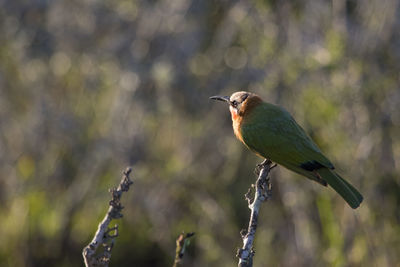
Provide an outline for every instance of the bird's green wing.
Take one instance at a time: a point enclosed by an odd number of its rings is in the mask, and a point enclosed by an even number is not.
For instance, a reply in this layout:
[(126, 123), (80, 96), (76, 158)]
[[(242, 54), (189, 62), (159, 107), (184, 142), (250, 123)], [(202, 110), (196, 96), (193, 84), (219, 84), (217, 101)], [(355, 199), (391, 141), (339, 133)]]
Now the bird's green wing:
[(241, 128), (241, 133), (245, 144), (251, 149), (264, 157), (268, 158), (275, 162), (304, 175), (303, 171), (307, 172), (322, 167), (333, 168), (332, 163), (325, 157), (317, 146), (285, 109), (268, 103), (263, 103), (252, 110), (243, 121)]

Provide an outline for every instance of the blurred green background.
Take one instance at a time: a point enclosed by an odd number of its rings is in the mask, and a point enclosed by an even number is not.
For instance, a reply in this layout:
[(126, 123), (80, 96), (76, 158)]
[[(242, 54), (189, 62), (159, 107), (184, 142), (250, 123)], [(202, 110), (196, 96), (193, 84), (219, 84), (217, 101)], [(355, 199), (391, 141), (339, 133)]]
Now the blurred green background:
[(394, 0), (282, 1), (198, 1), (182, 0), (134, 1), (2, 0), (0, 6), (0, 266), (83, 266), (81, 250), (91, 239), (99, 222), (105, 214), (110, 196), (107, 190), (118, 183), (125, 166), (133, 165), (134, 186), (123, 196), (124, 218), (119, 220), (121, 236), (117, 239), (110, 266), (171, 266), (173, 261), (176, 237), (184, 230), (197, 232), (185, 257), (185, 266), (233, 266), (237, 265), (236, 250), (242, 245), (239, 230), (247, 227), (249, 211), (243, 196), (254, 179), (253, 168), (261, 161), (234, 138), (227, 106), (208, 100), (209, 95), (228, 95), (239, 90), (255, 91), (266, 100), (286, 107), (335, 164), (339, 172), (361, 190), (366, 200), (358, 210), (351, 210), (333, 190), (325, 188), (278, 167), (272, 172), (273, 198), (262, 207), (255, 247), (255, 266), (400, 266), (400, 111), (400, 3)]

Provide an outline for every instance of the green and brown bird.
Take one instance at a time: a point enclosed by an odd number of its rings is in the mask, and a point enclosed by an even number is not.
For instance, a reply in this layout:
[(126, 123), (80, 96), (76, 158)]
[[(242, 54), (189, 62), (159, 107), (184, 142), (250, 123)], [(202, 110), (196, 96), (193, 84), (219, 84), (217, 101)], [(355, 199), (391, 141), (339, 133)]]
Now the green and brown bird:
[(284, 108), (265, 102), (258, 95), (248, 92), (243, 91), (233, 93), (230, 97), (226, 96), (214, 96), (210, 99), (224, 101), (228, 103), (233, 123), (233, 129), (236, 136), (243, 143), (251, 150), (260, 156), (283, 166), (290, 170), (295, 172), (319, 183), (325, 186), (330, 185), (353, 209), (358, 208), (363, 199), (362, 195), (349, 183), (335, 172), (333, 164), (324, 156), (319, 148)]

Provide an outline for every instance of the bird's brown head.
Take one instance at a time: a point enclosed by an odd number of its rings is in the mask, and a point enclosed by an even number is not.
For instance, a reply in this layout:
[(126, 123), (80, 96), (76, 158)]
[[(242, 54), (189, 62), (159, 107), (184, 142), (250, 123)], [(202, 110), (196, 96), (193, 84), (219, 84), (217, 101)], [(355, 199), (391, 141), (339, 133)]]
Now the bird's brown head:
[(252, 108), (256, 106), (262, 102), (261, 98), (257, 95), (256, 94), (244, 91), (240, 91), (232, 94), (230, 97), (226, 96), (214, 96), (210, 97), (210, 99), (222, 101), (226, 102), (229, 104), (229, 108), (232, 116), (232, 120), (234, 121), (240, 117), (242, 117), (249, 112)]

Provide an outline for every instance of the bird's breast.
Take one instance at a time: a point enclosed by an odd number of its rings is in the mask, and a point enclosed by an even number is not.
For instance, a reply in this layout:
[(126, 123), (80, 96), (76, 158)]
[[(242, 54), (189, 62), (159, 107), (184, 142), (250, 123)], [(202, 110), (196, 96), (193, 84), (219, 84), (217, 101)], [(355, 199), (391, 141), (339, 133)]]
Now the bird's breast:
[(232, 107), (230, 107), (230, 109), (232, 120), (232, 124), (235, 136), (242, 142), (244, 143), (242, 136), (240, 132), (241, 125), (243, 120), (243, 117), (238, 114), (236, 109)]

